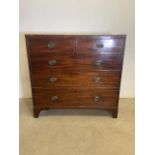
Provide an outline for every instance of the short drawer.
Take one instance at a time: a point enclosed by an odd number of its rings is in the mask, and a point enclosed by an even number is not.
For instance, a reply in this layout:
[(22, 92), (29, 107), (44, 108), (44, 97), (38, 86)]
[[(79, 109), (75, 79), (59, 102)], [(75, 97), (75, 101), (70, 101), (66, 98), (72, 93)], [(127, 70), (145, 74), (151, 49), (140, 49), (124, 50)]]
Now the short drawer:
[(110, 39), (81, 39), (77, 40), (77, 54), (80, 55), (87, 56), (101, 54), (114, 54), (112, 53), (118, 54), (123, 53), (123, 49), (124, 45), (125, 44), (124, 39), (118, 38), (114, 39), (108, 38)]
[(31, 65), (31, 70), (32, 74), (38, 73), (39, 72), (41, 73), (45, 71), (57, 71), (57, 70), (59, 71), (64, 70), (62, 71), (67, 70), (75, 70), (77, 65), (75, 64), (77, 64), (76, 60), (74, 56), (55, 56), (49, 53), (43, 54), (45, 53), (41, 53), (41, 54), (33, 56), (31, 55), (29, 59), (30, 67)]
[(92, 71), (96, 70), (100, 71), (109, 70), (121, 70), (122, 66), (123, 55), (121, 54), (109, 54), (107, 55), (94, 56), (86, 56), (88, 57), (79, 56), (77, 57), (76, 62), (78, 64), (77, 67), (80, 71), (80, 69), (88, 70), (92, 70)]
[(98, 88), (88, 89), (87, 88), (81, 89), (74, 88), (74, 89), (69, 88), (69, 89), (60, 88), (58, 89), (33, 89), (33, 97), (34, 103), (36, 107), (41, 107), (60, 108), (76, 108), (80, 107), (99, 108), (106, 108), (117, 107), (117, 103), (119, 94), (119, 91), (116, 89), (102, 89)]
[(54, 88), (61, 87), (61, 86), (70, 87), (81, 87), (79, 86), (88, 87), (96, 87), (113, 88), (119, 88), (121, 72), (119, 71), (101, 71), (89, 72), (91, 71), (80, 72), (73, 70), (75, 71), (70, 71), (66, 72), (62, 71), (57, 72), (55, 71), (46, 70), (40, 73), (39, 71), (32, 75), (31, 79), (32, 81), (32, 87)]
[(65, 40), (61, 39), (57, 40), (53, 39), (49, 39), (43, 38), (45, 39), (40, 38), (36, 38), (34, 39), (32, 38), (28, 40), (29, 49), (30, 54), (32, 54), (32, 55), (36, 53), (36, 54), (43, 53), (51, 53), (53, 55), (58, 55), (62, 54), (63, 55), (67, 55), (74, 54), (74, 40)]

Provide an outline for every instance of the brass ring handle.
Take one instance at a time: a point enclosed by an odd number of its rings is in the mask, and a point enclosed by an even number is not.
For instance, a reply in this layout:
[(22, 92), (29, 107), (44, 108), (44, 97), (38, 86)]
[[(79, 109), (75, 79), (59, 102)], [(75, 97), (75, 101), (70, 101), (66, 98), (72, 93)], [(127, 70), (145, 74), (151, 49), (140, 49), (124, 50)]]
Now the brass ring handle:
[(101, 81), (101, 78), (100, 77), (96, 77), (95, 80), (96, 84), (97, 83)]
[(94, 98), (94, 102), (99, 102), (101, 98), (99, 97), (101, 96), (95, 96)]
[(96, 47), (99, 48), (103, 48), (104, 46), (104, 44), (100, 43), (96, 44)]
[(52, 66), (57, 64), (57, 60), (49, 60), (49, 65), (51, 65)]
[(95, 64), (98, 66), (101, 66), (103, 64), (103, 60), (97, 60)]
[(58, 96), (51, 96), (51, 101), (55, 101), (59, 99)]
[(57, 81), (57, 77), (50, 77), (50, 82), (54, 82)]
[(48, 46), (49, 49), (53, 48), (57, 45), (53, 42), (49, 42), (47, 46)]

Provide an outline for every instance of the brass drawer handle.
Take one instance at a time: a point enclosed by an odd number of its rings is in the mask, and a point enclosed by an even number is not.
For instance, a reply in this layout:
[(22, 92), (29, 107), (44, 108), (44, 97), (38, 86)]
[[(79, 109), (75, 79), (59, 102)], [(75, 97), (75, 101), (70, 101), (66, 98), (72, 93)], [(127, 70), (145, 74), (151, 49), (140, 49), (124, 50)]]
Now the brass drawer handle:
[(103, 60), (97, 60), (95, 64), (97, 65), (95, 66), (101, 66), (103, 64)]
[(49, 60), (49, 65), (51, 65), (52, 66), (57, 64), (57, 60)]
[(47, 46), (48, 46), (49, 49), (53, 48), (57, 45), (53, 42), (49, 42)]
[(56, 82), (57, 81), (57, 77), (50, 77), (50, 82)]
[(51, 96), (51, 101), (57, 101), (59, 99), (58, 96)]
[(94, 102), (99, 102), (101, 98), (99, 97), (101, 96), (95, 96), (94, 98)]
[(97, 83), (101, 81), (101, 78), (100, 77), (96, 77), (95, 80), (96, 84)]
[(104, 44), (100, 43), (96, 44), (96, 47), (99, 48), (103, 48), (104, 46)]

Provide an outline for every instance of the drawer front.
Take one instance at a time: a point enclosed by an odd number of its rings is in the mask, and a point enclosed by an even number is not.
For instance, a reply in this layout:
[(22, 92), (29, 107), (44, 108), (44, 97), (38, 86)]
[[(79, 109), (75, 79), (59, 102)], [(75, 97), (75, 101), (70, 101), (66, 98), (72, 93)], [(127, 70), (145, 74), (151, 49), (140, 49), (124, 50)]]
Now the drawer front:
[(32, 81), (32, 86), (35, 87), (51, 88), (55, 88), (63, 86), (68, 87), (82, 87), (80, 86), (87, 87), (102, 87), (107, 88), (105, 87), (112, 88), (117, 88), (119, 87), (121, 72), (117, 71), (110, 72), (110, 71), (92, 72), (86, 71), (88, 72), (82, 72), (70, 71), (66, 72), (60, 71), (61, 72), (49, 71), (50, 70), (43, 72), (39, 72), (33, 75), (31, 79)]
[(88, 70), (94, 70), (92, 71), (96, 70), (100, 71), (107, 70), (121, 70), (122, 66), (122, 62), (123, 56), (121, 55), (115, 55), (109, 54), (111, 55), (102, 55), (94, 57), (85, 57), (81, 56), (77, 57), (77, 60), (76, 61), (78, 65), (77, 66), (78, 69), (81, 70), (79, 69)]
[(63, 55), (67, 55), (74, 54), (74, 40), (65, 40), (61, 39), (57, 40), (51, 39), (43, 39), (39, 38), (41, 39), (30, 39), (29, 41), (29, 45), (30, 53), (34, 54), (37, 53), (37, 54), (42, 53), (51, 53), (53, 55), (58, 55), (62, 54)]
[(124, 39), (112, 39), (108, 38), (110, 39), (82, 39), (77, 40), (77, 45), (76, 43), (77, 49), (78, 56), (79, 55), (88, 56), (92, 55), (101, 54), (111, 54), (116, 53), (114, 54), (119, 54), (123, 52), (124, 43)]
[(77, 65), (76, 59), (74, 57), (70, 56), (53, 56), (53, 55), (49, 53), (47, 54), (43, 54), (42, 52), (42, 54), (30, 56), (29, 61), (31, 68), (31, 70), (32, 74), (36, 74), (37, 71), (37, 73), (39, 72), (41, 73), (47, 71), (52, 71), (56, 70), (54, 71), (69, 70), (75, 70)]
[(93, 57), (85, 57), (85, 58), (81, 56), (82, 57), (76, 56), (54, 56), (50, 54), (39, 54), (41, 55), (32, 56), (30, 57), (31, 69), (34, 73), (39, 71), (42, 72), (45, 70), (50, 70), (54, 69), (55, 71), (58, 70), (76, 70), (80, 71), (85, 70), (121, 70), (122, 64), (122, 55), (104, 55)]
[(33, 98), (35, 106), (41, 107), (60, 108), (76, 108), (81, 107), (106, 108), (116, 107), (117, 105), (119, 91), (117, 90), (106, 90), (97, 88), (89, 89), (68, 89), (64, 88), (66, 89), (33, 89)]

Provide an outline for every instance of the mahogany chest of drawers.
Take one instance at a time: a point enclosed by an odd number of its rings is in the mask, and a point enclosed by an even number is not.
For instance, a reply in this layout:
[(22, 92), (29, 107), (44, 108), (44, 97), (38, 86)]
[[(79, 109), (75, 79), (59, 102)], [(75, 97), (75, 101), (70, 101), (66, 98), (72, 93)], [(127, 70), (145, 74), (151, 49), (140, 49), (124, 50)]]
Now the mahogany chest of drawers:
[(106, 110), (110, 112), (115, 119), (118, 113), (118, 102), (119, 98), (120, 84), (124, 51), (126, 35), (26, 35), (26, 41), (29, 65), (30, 74), (32, 90), (33, 102), (33, 107), (34, 117), (38, 117), (41, 110), (56, 108), (60, 109), (63, 108), (88, 108), (101, 109)]

